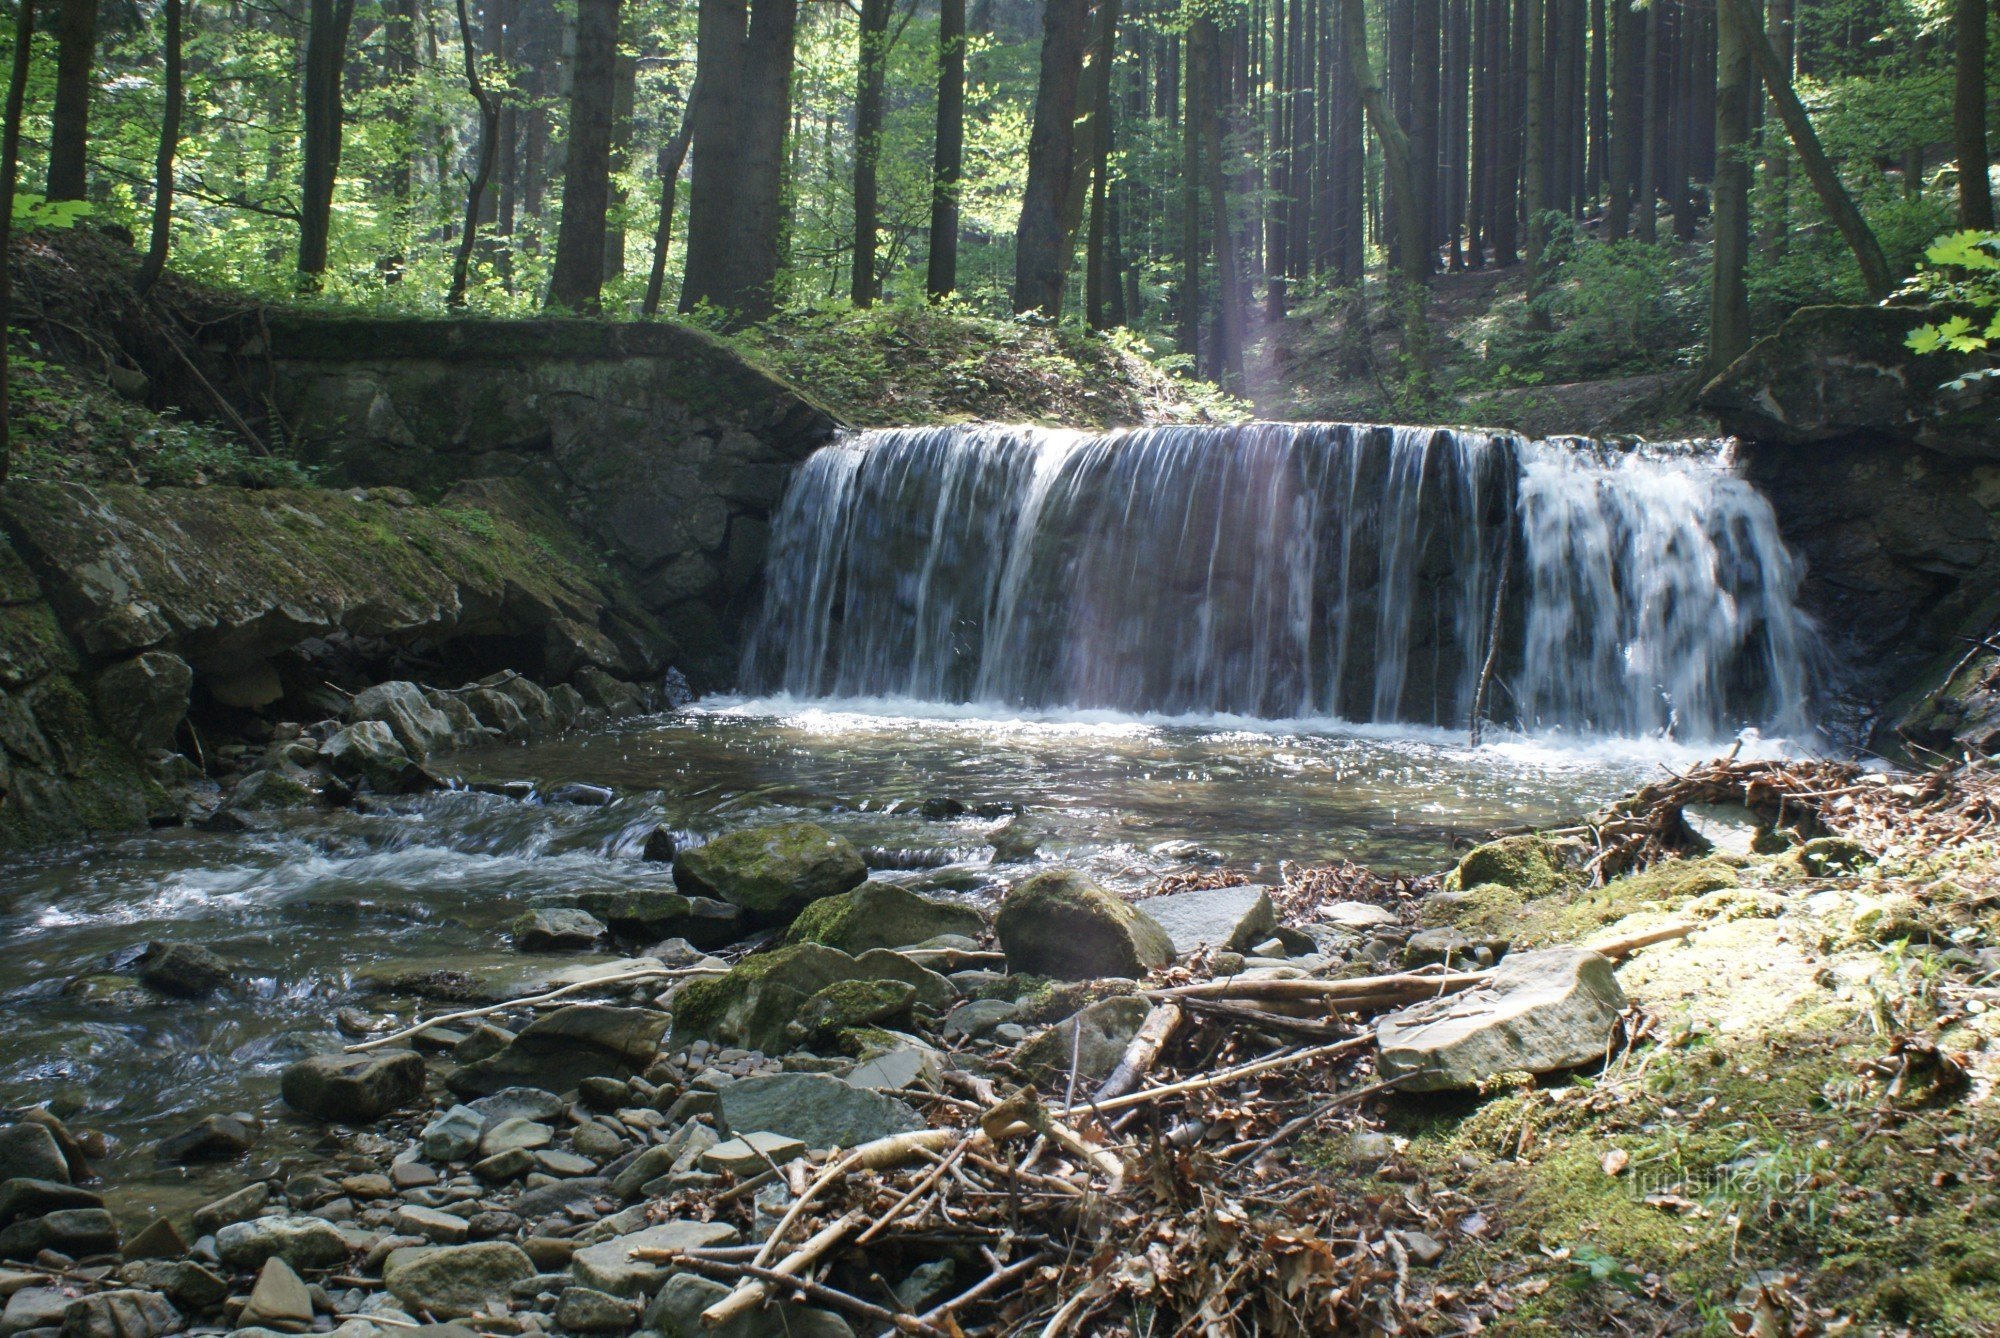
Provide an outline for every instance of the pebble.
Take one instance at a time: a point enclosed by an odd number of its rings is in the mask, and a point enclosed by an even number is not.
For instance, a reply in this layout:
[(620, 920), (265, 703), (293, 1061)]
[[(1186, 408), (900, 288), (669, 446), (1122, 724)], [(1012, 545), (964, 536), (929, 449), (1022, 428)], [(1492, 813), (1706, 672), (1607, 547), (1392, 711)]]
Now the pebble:
[(483, 1157), (489, 1158), (517, 1149), (527, 1153), (550, 1147), (554, 1140), (554, 1131), (548, 1126), (525, 1118), (514, 1117), (504, 1119), (488, 1128), (481, 1136), (478, 1150)]
[(412, 1205), (406, 1205), (395, 1212), (392, 1221), (394, 1229), (402, 1234), (421, 1236), (434, 1244), (460, 1244), (470, 1236), (470, 1224), (467, 1219), (430, 1208)]
[(274, 1257), (266, 1261), (238, 1321), (240, 1327), (258, 1326), (295, 1331), (310, 1327), (313, 1321), (314, 1307), (311, 1295), (297, 1273), (280, 1258)]
[(701, 1154), (699, 1164), (705, 1170), (747, 1177), (765, 1171), (771, 1163), (782, 1165), (804, 1154), (807, 1145), (801, 1140), (763, 1131), (754, 1131), (717, 1143)]

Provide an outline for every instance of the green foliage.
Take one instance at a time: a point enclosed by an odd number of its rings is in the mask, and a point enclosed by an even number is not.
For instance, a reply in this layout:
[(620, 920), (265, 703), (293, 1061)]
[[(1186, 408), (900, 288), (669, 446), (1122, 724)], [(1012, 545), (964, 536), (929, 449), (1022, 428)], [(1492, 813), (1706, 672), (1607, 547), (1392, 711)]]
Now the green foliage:
[(94, 211), (90, 202), (81, 200), (49, 201), (44, 195), (30, 192), (17, 192), (14, 198), (11, 219), (11, 229), (16, 236), (42, 229), (59, 229), (77, 226), (89, 219)]
[(1964, 313), (1918, 327), (1906, 339), (1908, 347), (1920, 354), (1947, 352), (1965, 354), (1986, 352), (2000, 336), (2000, 233), (1966, 230), (1942, 237), (1926, 252), (1930, 268), (1922, 272), (1911, 287), (1934, 300), (1993, 312), (1992, 318), (1981, 321)]

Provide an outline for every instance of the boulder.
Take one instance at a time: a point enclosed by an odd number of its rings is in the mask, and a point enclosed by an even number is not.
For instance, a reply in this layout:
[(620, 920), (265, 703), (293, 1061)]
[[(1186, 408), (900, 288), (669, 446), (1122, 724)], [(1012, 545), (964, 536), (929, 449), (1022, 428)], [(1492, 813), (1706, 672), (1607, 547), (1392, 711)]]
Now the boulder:
[(1768, 828), (1755, 812), (1740, 804), (1714, 803), (1692, 803), (1683, 806), (1680, 814), (1682, 824), (1698, 851), (1729, 856), (1747, 857), (1754, 853), (1760, 840)]
[(242, 1273), (258, 1269), (270, 1258), (280, 1258), (297, 1270), (306, 1271), (330, 1268), (347, 1260), (348, 1246), (345, 1237), (330, 1223), (318, 1218), (302, 1216), (270, 1216), (249, 1219), (222, 1227), (215, 1235), (216, 1253), (222, 1263)]
[(407, 681), (393, 681), (374, 686), (358, 694), (350, 704), (345, 718), (351, 724), (374, 720), (387, 725), (408, 755), (419, 763), (426, 760), (432, 753), (449, 747), (454, 739), (450, 719), (430, 704), (419, 686)]
[(394, 1250), (383, 1265), (383, 1281), (388, 1290), (411, 1311), (448, 1319), (465, 1317), (480, 1311), (506, 1313), (514, 1285), (536, 1275), (535, 1265), (517, 1245), (502, 1241), (490, 1241), (467, 1245), (414, 1247)]
[(1265, 887), (1241, 886), (1190, 891), (1149, 898), (1139, 908), (1166, 931), (1177, 955), (1185, 955), (1208, 947), (1243, 952), (1271, 937), (1278, 927), (1278, 915)]
[(722, 900), (661, 890), (614, 890), (583, 893), (576, 898), (579, 908), (605, 922), (616, 937), (648, 943), (679, 937), (704, 950), (722, 947), (739, 939), (744, 931), (743, 910)]
[(589, 950), (601, 943), (608, 934), (606, 925), (585, 910), (570, 908), (529, 910), (509, 926), (515, 946), (524, 952)]
[(171, 747), (189, 705), (194, 673), (185, 660), (169, 652), (153, 650), (114, 664), (99, 673), (93, 685), (93, 704), (99, 719), (113, 735), (144, 753)]
[(956, 994), (949, 980), (887, 950), (872, 950), (858, 958), (809, 942), (746, 957), (723, 976), (688, 981), (673, 998), (673, 1044), (682, 1045), (700, 1039), (773, 1053), (785, 1048), (788, 1026), (813, 996), (839, 982), (889, 980), (913, 985), (917, 1003), (942, 1009)]
[(1102, 889), (1084, 875), (1068, 870), (1053, 870), (1031, 878), (1011, 889), (1003, 900), (995, 922), (998, 939), (1012, 971), (1064, 979), (1087, 979), (1114, 976), (1137, 978), (1172, 961), (1175, 947), (1164, 929), (1143, 912)]
[(669, 1264), (633, 1259), (634, 1249), (681, 1250), (736, 1244), (740, 1238), (738, 1231), (727, 1223), (680, 1221), (669, 1222), (577, 1250), (570, 1267), (577, 1283), (616, 1296), (638, 1300), (654, 1291), (672, 1270)]
[(457, 1069), (446, 1083), (458, 1095), (488, 1095), (510, 1086), (529, 1085), (566, 1092), (587, 1076), (626, 1078), (642, 1072), (653, 1063), (669, 1021), (666, 1014), (647, 1009), (588, 1004), (569, 1006), (536, 1018), (495, 1056)]
[(1583, 949), (1555, 948), (1508, 955), (1484, 982), (1470, 990), (1432, 1000), (1384, 1016), (1377, 1021), (1378, 1070), (1385, 1079), (1403, 1079), (1401, 1090), (1425, 1091), (1469, 1089), (1506, 1072), (1551, 1073), (1602, 1061), (1626, 1001), (1608, 958)]
[(641, 1308), (639, 1302), (585, 1287), (568, 1287), (560, 1296), (555, 1313), (556, 1322), (565, 1332), (587, 1334), (628, 1332), (636, 1326)]
[(420, 769), (396, 738), (390, 726), (380, 721), (368, 720), (348, 726), (332, 736), (322, 746), (320, 755), (336, 774), (347, 779), (365, 782), (370, 789), (383, 793), (400, 793), (418, 784)]
[(921, 965), (900, 953), (885, 949), (869, 949), (855, 958), (856, 977), (860, 979), (897, 981), (911, 985), (915, 990), (915, 1001), (920, 1006), (936, 1010), (946, 1010), (959, 995), (959, 991), (948, 978)]
[(125, 1288), (75, 1299), (63, 1312), (60, 1338), (154, 1338), (178, 1332), (185, 1326), (182, 1316), (166, 1298), (154, 1292)]
[(808, 999), (787, 1027), (787, 1037), (808, 1045), (822, 1038), (836, 1036), (844, 1030), (893, 1020), (908, 1014), (918, 992), (912, 984), (895, 980), (849, 980), (828, 985)]
[(1074, 1067), (1078, 1082), (1094, 1084), (1109, 1076), (1150, 1012), (1150, 1005), (1143, 999), (1127, 996), (1099, 1000), (1062, 1022), (1050, 1027), (1021, 1047), (1014, 1058), (1017, 1066), (1039, 1084), (1064, 1083)]
[(859, 852), (844, 839), (812, 823), (790, 822), (730, 832), (701, 846), (679, 850), (674, 861), (675, 882), (683, 893), (712, 897), (740, 907), (754, 920), (768, 924), (788, 923), (814, 901), (847, 891), (865, 881), (868, 872)]
[(976, 937), (985, 930), (985, 918), (970, 906), (924, 898), (894, 884), (871, 880), (848, 892), (815, 901), (801, 912), (788, 934), (788, 942), (814, 942), (856, 955), (875, 948), (895, 949), (915, 945), (946, 933)]
[(179, 998), (199, 998), (229, 986), (236, 976), (231, 964), (212, 951), (201, 946), (153, 942), (149, 945), (135, 962), (136, 973), (144, 984), (157, 992)]
[(274, 1257), (265, 1262), (243, 1310), (236, 1320), (238, 1328), (264, 1327), (295, 1331), (311, 1327), (314, 1315), (312, 1295), (296, 1272), (280, 1258)]
[(0, 1180), (27, 1179), (68, 1184), (72, 1179), (67, 1161), (54, 1135), (43, 1125), (24, 1122), (0, 1128)]
[(281, 1078), (281, 1092), (286, 1103), (297, 1110), (323, 1120), (358, 1124), (371, 1122), (416, 1100), (424, 1090), (425, 1066), (421, 1056), (411, 1050), (385, 1049), (350, 1055), (334, 1054), (313, 1056), (286, 1067)]
[(209, 1115), (189, 1128), (160, 1142), (156, 1148), (156, 1156), (163, 1162), (179, 1164), (209, 1161), (228, 1161), (244, 1155), (256, 1144), (259, 1130), (246, 1120), (224, 1115)]
[(854, 1147), (881, 1137), (929, 1127), (908, 1104), (874, 1091), (852, 1087), (830, 1074), (783, 1073), (744, 1079), (726, 1086), (718, 1094), (718, 1120), (724, 1131), (734, 1135), (758, 1130), (796, 1138), (813, 1148)]
[(102, 1197), (93, 1191), (75, 1186), (64, 1180), (18, 1177), (0, 1181), (0, 1228), (16, 1221), (63, 1209), (102, 1207)]
[(1560, 844), (1541, 835), (1520, 835), (1482, 844), (1469, 851), (1445, 881), (1445, 891), (1463, 891), (1486, 885), (1497, 885), (1530, 897), (1538, 897), (1581, 882), (1581, 875), (1571, 867)]

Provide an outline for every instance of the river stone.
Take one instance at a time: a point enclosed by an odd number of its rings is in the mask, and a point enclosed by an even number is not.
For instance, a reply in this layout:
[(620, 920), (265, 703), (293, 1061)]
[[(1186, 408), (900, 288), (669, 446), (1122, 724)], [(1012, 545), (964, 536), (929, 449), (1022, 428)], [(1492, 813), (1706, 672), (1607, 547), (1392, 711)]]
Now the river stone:
[(693, 1273), (678, 1273), (668, 1278), (645, 1312), (643, 1321), (647, 1330), (660, 1334), (662, 1338), (708, 1338), (712, 1335), (725, 1335), (729, 1338), (748, 1338), (741, 1319), (721, 1328), (708, 1329), (699, 1322), (701, 1313), (730, 1294), (731, 1288), (725, 1284)]
[(47, 1128), (35, 1123), (20, 1123), (0, 1128), (0, 1179), (29, 1179), (68, 1184), (71, 1180), (69, 1166), (55, 1137)]
[(93, 704), (99, 718), (114, 735), (143, 753), (171, 747), (189, 705), (194, 673), (185, 660), (166, 651), (153, 650), (109, 666), (98, 675), (92, 687)]
[(507, 1120), (517, 1119), (547, 1123), (561, 1115), (566, 1103), (554, 1093), (538, 1087), (518, 1086), (506, 1088), (468, 1103), (465, 1107), (476, 1114), (487, 1128)]
[(535, 1275), (534, 1264), (518, 1246), (501, 1240), (467, 1245), (410, 1247), (391, 1252), (383, 1268), (383, 1281), (390, 1292), (413, 1311), (425, 1312), (443, 1319), (463, 1318), (477, 1312), (505, 1313), (513, 1285)]
[(1111, 1073), (1150, 1012), (1150, 1005), (1136, 997), (1125, 996), (1099, 1000), (1064, 1021), (1050, 1027), (1020, 1048), (1015, 1057), (1016, 1065), (1040, 1084), (1066, 1083), (1074, 1061), (1078, 1082), (1097, 1083)]
[(1473, 847), (1444, 881), (1444, 891), (1464, 891), (1492, 883), (1537, 898), (1579, 881), (1581, 876), (1566, 862), (1562, 845), (1541, 835), (1521, 835), (1504, 838)]
[(948, 978), (895, 951), (877, 948), (863, 952), (855, 960), (856, 979), (901, 981), (915, 988), (917, 1004), (935, 1010), (947, 1009), (958, 997), (958, 990)]
[(244, 1155), (257, 1141), (258, 1129), (246, 1120), (226, 1115), (209, 1115), (189, 1128), (160, 1142), (156, 1148), (156, 1156), (162, 1161), (181, 1164), (205, 1161), (228, 1161)]
[(515, 1149), (532, 1152), (553, 1146), (554, 1131), (547, 1125), (519, 1117), (511, 1117), (495, 1123), (480, 1136), (479, 1149), (480, 1155), (490, 1157)]
[(398, 1234), (422, 1237), (437, 1245), (455, 1245), (465, 1242), (470, 1233), (470, 1224), (467, 1218), (416, 1204), (407, 1204), (395, 1211), (390, 1224)]
[(682, 1250), (735, 1244), (741, 1239), (737, 1229), (725, 1223), (682, 1221), (677, 1220), (614, 1238), (577, 1251), (570, 1266), (577, 1283), (619, 1297), (638, 1299), (652, 1292), (671, 1269), (670, 1265), (631, 1258), (634, 1249)]
[(940, 935), (955, 934), (975, 937), (985, 930), (985, 917), (969, 906), (927, 899), (894, 884), (872, 880), (851, 891), (816, 901), (802, 911), (788, 933), (789, 942), (814, 942), (856, 955), (875, 948), (894, 949), (921, 943)]
[(957, 1035), (972, 1039), (983, 1037), (999, 1026), (1014, 1021), (1022, 1011), (1019, 1002), (1006, 999), (976, 999), (959, 1004), (946, 1015), (942, 1032), (947, 1038)]
[(119, 1249), (121, 1234), (110, 1214), (102, 1208), (85, 1207), (56, 1210), (35, 1218), (20, 1220), (0, 1231), (0, 1258), (32, 1259), (40, 1250), (54, 1250), (75, 1258), (114, 1253)]
[(782, 1047), (786, 1026), (806, 1000), (830, 984), (858, 977), (856, 962), (846, 954), (814, 944), (801, 944), (746, 957), (723, 976), (688, 980), (673, 997), (673, 1041), (678, 1047), (699, 1039), (770, 1052)]
[(1371, 903), (1354, 901), (1341, 901), (1323, 906), (1318, 913), (1320, 921), (1336, 928), (1354, 931), (1362, 931), (1393, 925), (1399, 922), (1395, 913), (1382, 906)]
[(640, 1306), (637, 1302), (586, 1287), (573, 1286), (563, 1290), (555, 1312), (556, 1323), (564, 1330), (571, 1333), (621, 1333), (633, 1329), (639, 1317)]
[(996, 932), (1011, 971), (1072, 980), (1113, 976), (1137, 978), (1172, 961), (1175, 946), (1165, 931), (1146, 914), (1109, 893), (1082, 874), (1068, 870), (1052, 870), (1028, 879), (1007, 892), (996, 918)]
[(147, 1259), (129, 1262), (120, 1268), (117, 1275), (119, 1281), (138, 1289), (161, 1292), (183, 1310), (202, 1311), (221, 1302), (229, 1295), (229, 1285), (222, 1277), (202, 1265), (186, 1260)]
[(409, 681), (393, 681), (374, 686), (358, 694), (349, 706), (346, 719), (351, 724), (376, 720), (388, 726), (410, 757), (421, 762), (437, 750), (449, 747), (454, 736), (450, 720), (427, 701), (421, 688)]
[(647, 943), (680, 937), (704, 951), (725, 946), (743, 936), (743, 910), (722, 900), (659, 890), (618, 890), (581, 893), (576, 899), (579, 907), (606, 923), (615, 936)]
[(1698, 849), (1704, 852), (1730, 856), (1747, 857), (1754, 853), (1759, 836), (1765, 829), (1765, 823), (1745, 805), (1692, 803), (1683, 806), (1680, 814), (1682, 823)]
[(187, 1242), (170, 1217), (156, 1217), (122, 1246), (121, 1257), (127, 1261), (142, 1259), (173, 1259), (183, 1257), (187, 1252)]
[(102, 1197), (92, 1191), (71, 1185), (67, 1181), (29, 1177), (16, 1177), (0, 1182), (0, 1228), (17, 1220), (63, 1209), (102, 1207)]
[(937, 1083), (943, 1071), (943, 1059), (939, 1052), (927, 1046), (909, 1044), (896, 1047), (868, 1057), (839, 1077), (850, 1086), (871, 1090), (895, 1090)]
[(352, 1055), (334, 1054), (312, 1056), (286, 1067), (281, 1078), (281, 1092), (288, 1106), (323, 1120), (358, 1124), (371, 1122), (416, 1100), (424, 1091), (425, 1069), (422, 1057), (412, 1050), (384, 1049)]
[(479, 725), (497, 732), (509, 741), (516, 742), (526, 739), (534, 732), (533, 727), (514, 699), (499, 691), (489, 688), (476, 688), (464, 695), (463, 702)]
[(460, 1068), (446, 1080), (452, 1091), (461, 1095), (489, 1095), (512, 1085), (532, 1085), (554, 1090), (569, 1090), (586, 1076), (628, 1077), (641, 1073), (653, 1063), (669, 1021), (667, 1014), (647, 1009), (588, 1004), (569, 1006), (536, 1018), (496, 1056)]
[(853, 1087), (827, 1074), (783, 1073), (745, 1079), (728, 1085), (718, 1093), (718, 1122), (731, 1135), (752, 1131), (763, 1131), (800, 1139), (812, 1148), (853, 1147), (887, 1136), (929, 1127), (916, 1111), (902, 1101), (876, 1092)]
[(314, 1315), (313, 1299), (306, 1286), (295, 1271), (280, 1258), (274, 1257), (265, 1262), (243, 1310), (236, 1320), (238, 1328), (265, 1327), (286, 1331), (297, 1331), (311, 1326)]
[(1150, 898), (1141, 903), (1141, 910), (1165, 930), (1177, 955), (1186, 955), (1207, 947), (1243, 952), (1270, 937), (1278, 927), (1278, 915), (1265, 887), (1237, 886), (1191, 891)]
[(580, 950), (594, 947), (605, 939), (607, 926), (585, 910), (570, 908), (531, 910), (515, 920), (509, 929), (517, 949), (530, 952)]
[(365, 782), (369, 788), (381, 793), (399, 793), (416, 783), (419, 769), (386, 723), (370, 720), (350, 725), (334, 735), (322, 745), (320, 756), (339, 776)]
[(1585, 949), (1555, 948), (1510, 954), (1480, 986), (1388, 1014), (1377, 1021), (1378, 1070), (1385, 1079), (1403, 1078), (1401, 1089), (1419, 1091), (1470, 1089), (1501, 1073), (1523, 1071), (1540, 1075), (1601, 1061), (1626, 1000), (1607, 958)]
[(155, 1338), (180, 1331), (184, 1325), (182, 1316), (166, 1298), (156, 1293), (134, 1289), (101, 1292), (75, 1300), (63, 1312), (60, 1338)]
[(848, 841), (812, 823), (790, 822), (744, 829), (722, 835), (702, 846), (677, 851), (674, 863), (675, 883), (684, 894), (713, 897), (741, 907), (752, 919), (768, 924), (788, 923), (814, 901), (846, 891), (864, 882), (868, 873), (860, 853)]
[(64, 1313), (76, 1298), (58, 1289), (49, 1287), (25, 1287), (13, 1293), (7, 1300), (4, 1311), (0, 1313), (0, 1338), (9, 1338), (13, 1335), (33, 1330), (56, 1328), (62, 1324)]
[(198, 1235), (213, 1235), (224, 1227), (256, 1216), (271, 1199), (271, 1189), (267, 1182), (255, 1181), (228, 1195), (195, 1210), (191, 1217), (191, 1223)]
[(315, 1217), (293, 1216), (269, 1216), (250, 1219), (224, 1226), (214, 1234), (217, 1257), (230, 1268), (244, 1272), (260, 1268), (268, 1258), (281, 1257), (296, 1270), (316, 1270), (330, 1268), (347, 1260), (348, 1246), (341, 1232), (330, 1223)]
[(787, 1028), (787, 1038), (809, 1043), (851, 1028), (889, 1021), (908, 1014), (918, 994), (913, 985), (898, 980), (857, 980), (837, 982), (824, 988), (807, 1000)]
[(155, 942), (148, 945), (135, 962), (136, 974), (145, 985), (160, 993), (183, 999), (198, 998), (229, 986), (235, 977), (230, 964), (211, 950), (198, 946)]
[(807, 1149), (802, 1140), (764, 1131), (753, 1131), (716, 1143), (700, 1155), (699, 1165), (705, 1170), (743, 1176), (755, 1175), (773, 1165), (782, 1165), (803, 1155)]

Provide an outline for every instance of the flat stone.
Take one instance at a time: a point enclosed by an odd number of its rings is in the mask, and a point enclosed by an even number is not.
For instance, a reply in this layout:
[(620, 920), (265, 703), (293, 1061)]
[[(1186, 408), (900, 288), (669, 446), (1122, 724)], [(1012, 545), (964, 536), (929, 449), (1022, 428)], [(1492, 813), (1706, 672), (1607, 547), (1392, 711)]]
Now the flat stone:
[(1385, 907), (1371, 903), (1354, 901), (1328, 903), (1319, 910), (1319, 920), (1336, 928), (1363, 931), (1399, 923), (1399, 917)]
[(239, 1327), (261, 1326), (286, 1331), (296, 1331), (311, 1327), (314, 1310), (311, 1294), (296, 1272), (281, 1259), (273, 1257), (264, 1264), (245, 1307), (236, 1321)]
[(1050, 1027), (1016, 1052), (1015, 1064), (1041, 1084), (1067, 1080), (1073, 1066), (1079, 1083), (1095, 1083), (1110, 1075), (1151, 1010), (1144, 999), (1127, 996), (1099, 1000), (1062, 1022)]
[(4, 1311), (0, 1313), (0, 1338), (9, 1338), (13, 1335), (31, 1330), (53, 1328), (61, 1325), (66, 1309), (76, 1298), (57, 1289), (48, 1287), (28, 1287), (16, 1291), (8, 1298)]
[(77, 1258), (114, 1253), (120, 1248), (121, 1234), (110, 1214), (102, 1208), (74, 1208), (59, 1210), (16, 1222), (0, 1231), (0, 1257), (30, 1259), (40, 1250), (52, 1250)]
[(534, 1264), (518, 1246), (500, 1240), (467, 1245), (418, 1247), (394, 1251), (384, 1264), (383, 1279), (390, 1292), (412, 1310), (447, 1319), (462, 1318), (478, 1312), (506, 1314), (513, 1285), (535, 1275)]
[(358, 1124), (371, 1122), (416, 1100), (424, 1090), (425, 1074), (423, 1058), (413, 1050), (384, 1049), (360, 1054), (315, 1055), (287, 1067), (281, 1077), (281, 1090), (287, 1105), (323, 1120)]
[(217, 1255), (228, 1267), (245, 1272), (260, 1268), (268, 1258), (281, 1257), (296, 1270), (305, 1271), (330, 1268), (345, 1261), (350, 1251), (345, 1237), (332, 1224), (319, 1218), (298, 1216), (259, 1217), (225, 1226), (215, 1233)]
[(913, 1045), (893, 1049), (866, 1059), (840, 1076), (850, 1086), (872, 1090), (895, 1090), (936, 1083), (942, 1075), (943, 1059), (935, 1050)]
[(975, 1039), (985, 1036), (998, 1026), (1010, 1022), (1020, 1015), (1021, 1007), (1016, 1001), (1002, 999), (970, 1000), (953, 1008), (946, 1016), (943, 1031), (948, 1038), (955, 1035)]
[(1749, 807), (1737, 804), (1716, 804), (1696, 803), (1684, 805), (1681, 810), (1681, 820), (1697, 847), (1705, 852), (1729, 856), (1747, 857), (1755, 852), (1758, 839), (1767, 826)]
[(163, 1140), (157, 1145), (156, 1154), (161, 1161), (178, 1164), (234, 1160), (246, 1154), (257, 1142), (258, 1129), (246, 1121), (232, 1116), (210, 1115), (180, 1133)]
[(99, 1293), (72, 1301), (63, 1313), (60, 1338), (155, 1338), (180, 1331), (183, 1326), (182, 1316), (166, 1298), (156, 1293), (132, 1289)]
[(399, 1234), (420, 1236), (438, 1245), (452, 1245), (464, 1243), (470, 1235), (470, 1223), (466, 1218), (434, 1209), (416, 1205), (407, 1205), (397, 1210), (390, 1223)]
[(268, 1183), (256, 1181), (222, 1198), (195, 1210), (190, 1219), (197, 1235), (213, 1235), (230, 1224), (247, 1220), (257, 1215), (271, 1199), (271, 1191)]
[(737, 1230), (725, 1223), (673, 1221), (580, 1249), (571, 1262), (572, 1273), (579, 1284), (616, 1296), (636, 1300), (652, 1292), (670, 1272), (670, 1265), (633, 1259), (632, 1252), (637, 1249), (679, 1250), (736, 1244), (741, 1238)]
[(1475, 1088), (1488, 1079), (1504, 1072), (1551, 1073), (1602, 1061), (1626, 1000), (1607, 958), (1583, 949), (1557, 948), (1510, 954), (1479, 986), (1386, 1015), (1377, 1021), (1378, 1070), (1384, 1078), (1403, 1078), (1401, 1089), (1423, 1091)]
[(618, 1333), (631, 1330), (638, 1320), (641, 1307), (637, 1301), (616, 1296), (587, 1287), (571, 1286), (562, 1293), (555, 1314), (556, 1322), (565, 1330), (572, 1333)]
[(419, 1137), (419, 1144), (427, 1158), (442, 1162), (455, 1162), (470, 1159), (478, 1150), (485, 1123), (479, 1112), (458, 1104), (426, 1124)]
[(490, 1127), (481, 1136), (478, 1149), (483, 1156), (490, 1157), (515, 1149), (531, 1152), (551, 1146), (554, 1139), (554, 1132), (549, 1126), (530, 1120), (516, 1117), (503, 1120)]
[(6, 1226), (17, 1220), (67, 1208), (101, 1207), (104, 1201), (97, 1193), (62, 1181), (25, 1177), (19, 1177), (0, 1182), (0, 1226)]
[(477, 1161), (471, 1167), (473, 1175), (485, 1183), (496, 1184), (523, 1177), (534, 1168), (534, 1155), (524, 1149), (512, 1148)]
[(726, 1132), (765, 1131), (802, 1140), (809, 1148), (854, 1147), (880, 1138), (929, 1126), (908, 1104), (876, 1092), (855, 1088), (828, 1074), (785, 1073), (745, 1079), (723, 1089), (718, 1095), (718, 1115)]
[(586, 1157), (560, 1150), (549, 1149), (537, 1151), (534, 1155), (537, 1166), (544, 1173), (564, 1178), (588, 1176), (597, 1169), (597, 1163)]
[(455, 1093), (479, 1097), (525, 1083), (552, 1090), (568, 1090), (589, 1076), (629, 1077), (651, 1066), (670, 1020), (666, 1014), (652, 1010), (589, 1004), (566, 1007), (534, 1019), (504, 1050), (490, 1058), (458, 1069), (447, 1082)]
[(699, 1164), (706, 1170), (743, 1176), (755, 1175), (773, 1164), (782, 1165), (804, 1154), (807, 1146), (800, 1140), (762, 1131), (754, 1131), (717, 1143), (701, 1154)]
[(229, 986), (235, 978), (234, 968), (216, 953), (198, 945), (155, 943), (148, 945), (133, 966), (142, 983), (157, 992), (178, 998), (199, 998)]
[(1190, 891), (1149, 898), (1138, 907), (1168, 933), (1177, 955), (1186, 955), (1208, 947), (1242, 951), (1270, 936), (1277, 926), (1277, 913), (1265, 887), (1239, 886)]
[(512, 923), (510, 930), (516, 948), (528, 952), (569, 951), (592, 948), (607, 938), (609, 931), (605, 924), (584, 910), (573, 908), (554, 908), (528, 911)]

